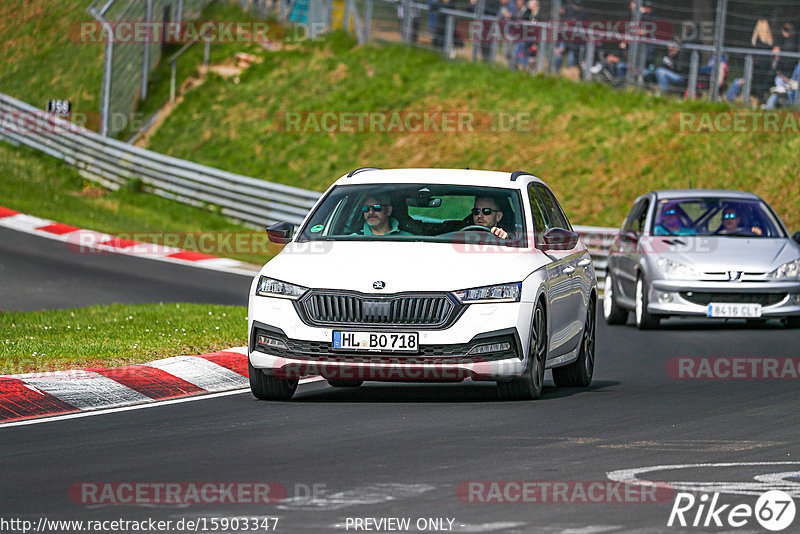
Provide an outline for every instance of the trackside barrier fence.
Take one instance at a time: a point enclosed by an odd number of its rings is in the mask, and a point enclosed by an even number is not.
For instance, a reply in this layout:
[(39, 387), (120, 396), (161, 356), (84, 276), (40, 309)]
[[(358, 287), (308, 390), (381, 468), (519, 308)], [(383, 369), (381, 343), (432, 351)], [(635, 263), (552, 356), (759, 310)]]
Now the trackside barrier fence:
[[(232, 173), (143, 149), (101, 135), (54, 116), (4, 94), (0, 94), (0, 137), (16, 145), (25, 145), (59, 159), (73, 166), (85, 177), (115, 190), (133, 180), (140, 180), (147, 191), (168, 198), (195, 205), (208, 205), (219, 206), (223, 215), (246, 224), (262, 227), (284, 220), (298, 225), (320, 196), (319, 192), (306, 190)], [(581, 234), (592, 256), (601, 290), (604, 281), (608, 247), (617, 229), (586, 226), (575, 226), (575, 231)]]
[(141, 180), (146, 190), (161, 196), (196, 205), (206, 204), (220, 207), (223, 215), (251, 225), (263, 226), (283, 221), (299, 224), (319, 197), (320, 193), (244, 176), (157, 153), (106, 137), (44, 112), (6, 95), (0, 94), (0, 137), (44, 152), (73, 166), (85, 177), (97, 181), (110, 188), (116, 189), (132, 180)]

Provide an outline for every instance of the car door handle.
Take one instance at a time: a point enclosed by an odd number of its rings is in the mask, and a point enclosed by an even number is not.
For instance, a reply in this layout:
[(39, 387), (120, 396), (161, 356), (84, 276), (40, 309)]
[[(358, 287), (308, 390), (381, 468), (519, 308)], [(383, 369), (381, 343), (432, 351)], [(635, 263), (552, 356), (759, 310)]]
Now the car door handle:
[(582, 260), (578, 262), (578, 266), (581, 267), (586, 267), (590, 265), (591, 264), (591, 260), (587, 258), (586, 259), (582, 259)]
[(562, 273), (570, 275), (574, 273), (576, 269), (572, 266), (566, 266), (562, 271)]

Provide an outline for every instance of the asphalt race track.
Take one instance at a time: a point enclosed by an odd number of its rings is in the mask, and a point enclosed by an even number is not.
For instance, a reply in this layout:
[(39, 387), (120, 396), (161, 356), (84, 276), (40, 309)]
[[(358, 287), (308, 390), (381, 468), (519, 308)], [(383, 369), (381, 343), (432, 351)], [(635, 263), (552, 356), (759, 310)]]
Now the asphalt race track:
[(230, 274), (129, 256), (110, 254), (80, 254), (63, 243), (0, 227), (0, 311), (52, 309), (82, 307), (96, 304), (170, 302), (174, 301), (231, 305), (246, 305), (250, 279), (240, 275)]
[[(639, 332), (633, 326), (598, 327), (596, 376), (589, 390), (556, 389), (548, 379), (542, 398), (532, 402), (499, 402), (494, 386), (475, 383), (432, 385), (368, 383), (357, 389), (334, 389), (318, 383), (286, 403), (257, 402), (249, 392), (76, 419), (0, 428), (0, 515), (29, 520), (172, 520), (248, 517), (278, 517), (277, 532), (354, 532), (355, 519), (410, 518), (413, 533), (420, 519), (439, 518), (455, 532), (648, 532), (681, 531), (666, 526), (674, 498), (655, 503), (609, 502), (586, 503), (573, 496), (566, 502), (472, 502), (459, 491), (467, 481), (604, 482), (612, 471), (659, 466), (639, 479), (679, 482), (694, 489), (714, 488), (722, 493), (719, 502), (754, 505), (757, 495), (777, 480), (797, 498), (800, 494), (800, 424), (798, 380), (694, 380), (671, 378), (666, 365), (674, 357), (800, 357), (800, 330), (787, 330), (770, 323), (759, 327), (691, 321), (671, 321), (656, 332)], [(1, 230), (3, 307), (26, 309), (111, 301), (142, 302), (149, 296), (209, 302), (245, 303), (246, 277), (228, 279), (217, 273), (132, 259), (92, 258), (93, 264), (50, 250), (51, 245)], [(93, 505), (80, 495), (80, 483), (277, 482), (286, 489), (287, 499), (275, 504)], [(16, 285), (39, 283), (50, 275), (47, 289), (25, 292)], [(763, 531), (754, 520), (739, 532)], [(723, 466), (663, 467), (707, 463), (736, 464)], [(99, 284), (98, 294), (81, 296)], [(759, 491), (742, 496), (744, 489), (754, 487)]]

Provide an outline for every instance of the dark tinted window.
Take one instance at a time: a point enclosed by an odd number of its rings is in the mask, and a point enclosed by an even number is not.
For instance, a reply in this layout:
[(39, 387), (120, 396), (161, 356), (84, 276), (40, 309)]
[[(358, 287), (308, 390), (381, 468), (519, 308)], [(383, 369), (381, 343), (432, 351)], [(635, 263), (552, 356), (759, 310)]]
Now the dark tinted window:
[(564, 213), (555, 197), (550, 190), (540, 184), (534, 184), (534, 186), (541, 198), (545, 208), (548, 225), (548, 228), (552, 228), (556, 227), (571, 230), (571, 226), (568, 221)]

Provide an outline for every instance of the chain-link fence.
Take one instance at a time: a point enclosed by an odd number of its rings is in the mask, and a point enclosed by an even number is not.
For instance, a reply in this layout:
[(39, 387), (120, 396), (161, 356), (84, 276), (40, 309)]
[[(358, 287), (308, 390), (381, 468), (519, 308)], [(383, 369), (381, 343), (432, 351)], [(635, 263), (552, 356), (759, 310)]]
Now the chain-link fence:
[[(159, 62), (167, 39), (157, 37), (166, 35), (166, 30), (156, 30), (172, 23), (196, 19), (202, 11), (212, 0), (95, 0), (87, 10), (96, 20), (101, 31), (96, 33), (104, 37), (105, 49), (101, 95), (101, 125), (100, 130), (103, 135), (113, 135), (126, 126), (128, 117), (134, 110), (138, 100), (146, 98), (149, 74)], [(145, 34), (137, 33), (137, 25), (148, 30)], [(126, 26), (133, 29), (125, 33)]]
[[(795, 97), (800, 57), (797, 30), (800, 25), (800, 3), (795, 0), (676, 0), (672, 2), (644, 0), (438, 0), (293, 0), (267, 5), (265, 0), (248, 0), (276, 10), (281, 18), (306, 25), (311, 36), (337, 27), (354, 31), (362, 42), (372, 39), (404, 42), (411, 45), (439, 50), (450, 58), (459, 57), (476, 61), (500, 61), (515, 69), (533, 72), (558, 72), (573, 79), (594, 80), (620, 86), (636, 86), (693, 98), (727, 99), (771, 107), (797, 105)], [(337, 18), (337, 10), (347, 15)]]

